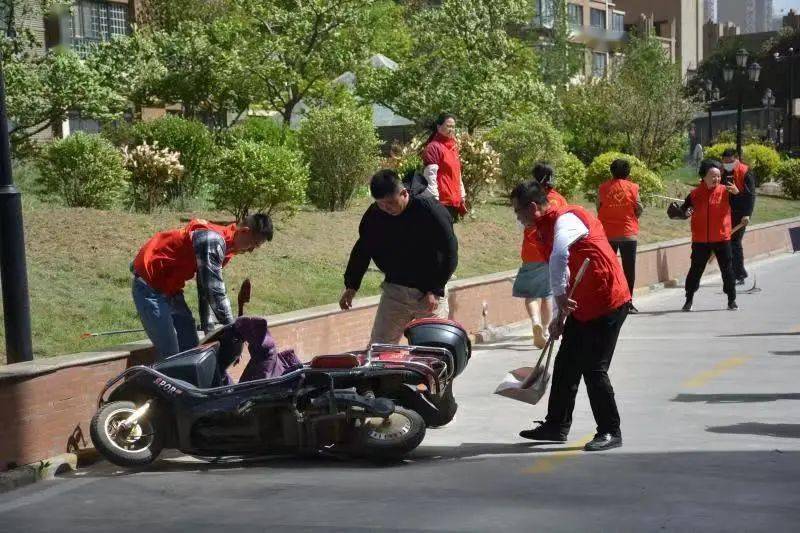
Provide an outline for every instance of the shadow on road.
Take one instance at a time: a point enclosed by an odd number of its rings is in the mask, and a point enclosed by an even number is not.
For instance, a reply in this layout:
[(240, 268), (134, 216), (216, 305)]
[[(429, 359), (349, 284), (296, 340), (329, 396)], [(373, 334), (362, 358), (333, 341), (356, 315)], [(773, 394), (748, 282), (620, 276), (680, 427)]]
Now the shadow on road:
[(790, 356), (800, 356), (800, 350), (796, 350), (782, 351), (778, 350), (780, 351), (770, 351), (770, 353), (775, 355)]
[(671, 314), (681, 313), (692, 314), (701, 313), (716, 312), (727, 311), (729, 310), (720, 308), (718, 309), (694, 309), (690, 312), (685, 312), (680, 309), (675, 309), (660, 311), (641, 311), (636, 315), (632, 316), (647, 316), (658, 317)]
[(762, 337), (783, 336), (787, 336), (800, 335), (800, 331), (795, 332), (774, 332), (754, 333), (732, 334), (722, 335), (717, 336), (721, 338), (732, 337)]
[(670, 401), (686, 403), (705, 402), (710, 404), (727, 403), (747, 403), (770, 402), (781, 400), (800, 400), (800, 393), (754, 393), (748, 394), (679, 394)]
[(752, 422), (748, 422), (727, 426), (717, 426), (707, 428), (707, 431), (715, 433), (753, 435), (768, 436), (786, 438), (800, 438), (800, 424), (772, 424)]

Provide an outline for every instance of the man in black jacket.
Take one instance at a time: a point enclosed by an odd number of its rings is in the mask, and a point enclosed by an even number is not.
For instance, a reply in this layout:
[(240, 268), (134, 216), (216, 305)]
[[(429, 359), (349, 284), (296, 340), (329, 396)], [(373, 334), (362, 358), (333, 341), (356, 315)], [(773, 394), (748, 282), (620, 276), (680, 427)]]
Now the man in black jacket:
[(458, 244), (453, 229), (453, 221), (446, 209), (421, 187), (405, 188), (394, 170), (381, 170), (372, 177), (370, 187), (374, 202), (363, 215), (359, 228), (359, 237), (352, 250), (344, 278), (346, 288), (340, 300), (341, 309), (350, 309), (371, 259), (385, 276), (371, 337), (370, 343), (395, 343), (399, 341), (407, 323), (413, 319), (433, 316), (447, 318), (449, 312), (445, 286), (455, 270), (458, 259)]
[(743, 227), (733, 233), (731, 237), (732, 266), (737, 285), (743, 284), (748, 275), (744, 265), (744, 259), (742, 241), (746, 227), (750, 222), (755, 202), (755, 179), (748, 166), (739, 161), (735, 150), (731, 148), (725, 150), (722, 155), (723, 168), (722, 181), (724, 185), (735, 184), (739, 191), (738, 195), (731, 195), (730, 200), (732, 220), (732, 226), (736, 227), (741, 223)]

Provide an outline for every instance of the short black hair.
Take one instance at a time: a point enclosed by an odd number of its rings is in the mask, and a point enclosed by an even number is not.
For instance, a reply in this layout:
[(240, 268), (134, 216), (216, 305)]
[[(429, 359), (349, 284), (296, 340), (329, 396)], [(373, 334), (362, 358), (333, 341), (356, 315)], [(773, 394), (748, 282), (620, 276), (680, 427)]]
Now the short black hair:
[(448, 113), (442, 113), (436, 118), (435, 123), (436, 126), (440, 126), (444, 124), (447, 120), (452, 118), (453, 120), (457, 120), (456, 119), (455, 115)]
[(548, 188), (552, 188), (553, 184), (554, 169), (549, 163), (542, 161), (536, 163), (533, 169), (532, 173), (534, 180)]
[(546, 188), (534, 179), (523, 181), (515, 186), (509, 196), (511, 200), (516, 199), (518, 204), (526, 206), (533, 202), (540, 206), (547, 205), (547, 192)]
[(630, 176), (630, 165), (629, 161), (625, 159), (620, 158), (616, 159), (611, 163), (610, 168), (611, 173), (614, 178), (626, 178)]
[(722, 165), (719, 160), (713, 159), (703, 159), (700, 164), (698, 173), (700, 177), (704, 177), (708, 173), (711, 168), (715, 168), (722, 171)]
[(722, 157), (735, 157), (737, 156), (737, 152), (735, 148), (726, 148), (722, 153)]
[(271, 218), (268, 214), (262, 213), (255, 213), (245, 217), (239, 225), (241, 227), (246, 227), (263, 240), (271, 241), (273, 237), (274, 231), (273, 223)]
[(398, 193), (403, 187), (399, 176), (397, 172), (391, 169), (382, 169), (373, 175), (370, 182), (370, 191), (373, 198), (379, 200)]

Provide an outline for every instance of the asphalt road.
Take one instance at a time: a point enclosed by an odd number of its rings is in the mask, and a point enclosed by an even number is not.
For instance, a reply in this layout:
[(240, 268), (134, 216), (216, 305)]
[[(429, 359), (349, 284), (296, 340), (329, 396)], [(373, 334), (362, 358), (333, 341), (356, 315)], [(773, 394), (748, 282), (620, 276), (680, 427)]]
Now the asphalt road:
[(569, 443), (538, 445), (518, 438), (517, 431), (544, 417), (545, 406), (528, 406), (491, 394), (507, 370), (529, 363), (534, 356), (526, 327), (518, 335), (478, 350), (454, 389), (461, 406), (453, 425), (429, 432), (423, 445), (405, 463), (385, 466), (327, 458), (311, 459), (278, 458), (210, 465), (185, 456), (162, 460), (147, 472), (129, 473), (105, 463), (0, 496), (0, 531), (140, 532), (145, 531), (353, 531), (386, 529), (398, 531), (797, 531), (800, 509), (800, 257), (786, 255), (753, 266), (761, 292), (739, 295), (740, 312), (728, 312), (718, 279), (706, 279), (695, 300), (695, 313), (679, 313), (684, 291), (666, 290), (636, 300), (642, 313), (627, 319), (611, 369), (621, 413), (624, 447), (594, 454), (582, 452), (582, 445), (595, 431), (584, 388), (580, 392)]

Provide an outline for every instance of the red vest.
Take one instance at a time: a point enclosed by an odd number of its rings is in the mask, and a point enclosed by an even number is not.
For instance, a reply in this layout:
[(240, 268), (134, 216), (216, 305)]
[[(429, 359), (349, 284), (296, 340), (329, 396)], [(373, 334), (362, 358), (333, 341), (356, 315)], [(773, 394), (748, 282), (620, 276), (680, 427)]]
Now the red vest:
[(691, 218), (692, 241), (699, 243), (713, 243), (727, 241), (731, 239), (731, 212), (729, 194), (724, 186), (720, 184), (711, 190), (702, 182), (701, 185), (692, 190), (690, 194), (693, 211)]
[[(545, 247), (540, 238), (535, 226), (525, 227), (521, 253), (521, 258), (523, 262), (547, 262), (549, 259), (549, 248)], [(553, 208), (558, 209), (567, 206), (567, 202), (565, 198), (553, 189), (548, 192), (547, 198), (548, 204)]]
[(582, 322), (590, 321), (608, 314), (630, 301), (631, 297), (623, 271), (616, 255), (611, 248), (601, 223), (591, 214), (582, 207), (570, 205), (559, 209), (551, 209), (542, 217), (536, 220), (536, 224), (545, 245), (552, 249), (556, 221), (562, 214), (573, 213), (590, 229), (588, 235), (573, 243), (570, 249), (568, 264), (570, 273), (570, 287), (574, 284), (575, 277), (585, 259), (589, 259), (590, 263), (580, 283), (576, 288), (572, 298), (578, 303), (573, 315), (575, 319)]
[(225, 226), (214, 225), (204, 220), (192, 220), (186, 227), (157, 233), (142, 246), (134, 260), (134, 270), (150, 287), (167, 296), (172, 296), (180, 292), (184, 287), (186, 282), (195, 276), (197, 269), (197, 259), (195, 255), (191, 236), (193, 231), (204, 229), (215, 231), (224, 237), (228, 252), (223, 263), (224, 267), (232, 257), (231, 249), (233, 244), (235, 225)]
[(749, 170), (748, 166), (741, 162), (738, 162), (735, 166), (733, 172), (734, 183), (740, 192), (745, 190), (745, 179), (746, 175)]
[(600, 207), (598, 215), (608, 238), (628, 237), (638, 235), (639, 231), (639, 224), (638, 219), (635, 215), (635, 207), (637, 202), (639, 190), (638, 184), (626, 179), (612, 179), (601, 184), (598, 195), (600, 202)]
[(436, 133), (433, 138), (425, 147), (422, 154), (423, 163), (425, 166), (432, 165), (438, 165), (437, 182), (440, 203), (446, 206), (458, 207), (462, 204), (461, 185), (461, 167), (460, 156), (456, 140), (441, 135)]

